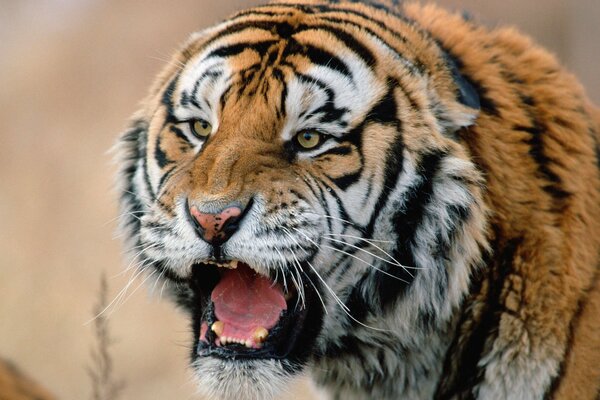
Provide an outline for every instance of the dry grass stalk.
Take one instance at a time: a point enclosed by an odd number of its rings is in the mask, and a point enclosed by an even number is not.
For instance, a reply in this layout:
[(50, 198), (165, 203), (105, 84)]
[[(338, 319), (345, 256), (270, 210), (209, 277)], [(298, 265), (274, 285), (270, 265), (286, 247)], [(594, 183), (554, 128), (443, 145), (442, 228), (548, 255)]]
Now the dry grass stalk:
[(124, 381), (115, 377), (113, 367), (113, 362), (109, 348), (115, 343), (110, 335), (108, 323), (108, 319), (104, 313), (106, 307), (108, 303), (108, 285), (105, 273), (103, 272), (101, 277), (98, 301), (93, 310), (94, 320), (94, 334), (96, 342), (91, 352), (92, 361), (91, 365), (87, 367), (88, 373), (92, 382), (92, 400), (118, 400), (125, 387)]

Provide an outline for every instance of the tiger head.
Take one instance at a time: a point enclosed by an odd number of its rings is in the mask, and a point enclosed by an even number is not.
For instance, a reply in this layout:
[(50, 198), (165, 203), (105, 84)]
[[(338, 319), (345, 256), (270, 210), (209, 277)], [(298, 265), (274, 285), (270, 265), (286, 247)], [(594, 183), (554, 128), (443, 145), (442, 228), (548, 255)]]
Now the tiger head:
[[(271, 398), (306, 365), (331, 365), (362, 345), (415, 342), (415, 331), (446, 327), (467, 288), (469, 275), (481, 252), (484, 220), (479, 173), (456, 138), (460, 130), (472, 124), (478, 113), (477, 94), (460, 73), (451, 56), (411, 21), (387, 10), (358, 3), (269, 4), (241, 12), (219, 25), (193, 35), (157, 79), (142, 108), (120, 140), (122, 223), (144, 268), (164, 280), (177, 301), (191, 316), (194, 335), (192, 365), (202, 391), (218, 398)], [(343, 380), (344, 368), (335, 373)]]

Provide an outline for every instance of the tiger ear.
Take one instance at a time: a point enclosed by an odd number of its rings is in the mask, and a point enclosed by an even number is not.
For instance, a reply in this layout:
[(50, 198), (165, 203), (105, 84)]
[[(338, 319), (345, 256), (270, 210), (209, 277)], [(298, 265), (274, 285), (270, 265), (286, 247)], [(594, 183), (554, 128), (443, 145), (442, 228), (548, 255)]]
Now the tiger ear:
[(460, 103), (474, 110), (480, 110), (480, 98), (478, 93), (474, 86), (460, 71), (458, 65), (458, 61), (448, 53), (444, 51), (443, 54), (444, 58), (449, 69), (455, 84), (458, 89), (457, 98)]
[(474, 125), (479, 114), (480, 110), (480, 98), (475, 85), (465, 76), (460, 72), (459, 61), (442, 49), (442, 56), (445, 62), (446, 68), (445, 78), (433, 83), (433, 87), (429, 87), (430, 104), (442, 133), (454, 140), (458, 139), (456, 132), (463, 128)]

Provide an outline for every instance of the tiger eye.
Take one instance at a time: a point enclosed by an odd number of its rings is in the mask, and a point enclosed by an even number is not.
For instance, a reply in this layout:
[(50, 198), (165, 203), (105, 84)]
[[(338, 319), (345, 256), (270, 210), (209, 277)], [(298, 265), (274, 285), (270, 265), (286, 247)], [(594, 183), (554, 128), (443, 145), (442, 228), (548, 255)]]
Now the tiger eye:
[(198, 137), (204, 139), (208, 137), (211, 134), (212, 130), (212, 125), (207, 121), (200, 119), (199, 120), (195, 120), (190, 123), (191, 125), (191, 129), (193, 134)]
[(317, 147), (321, 142), (321, 134), (315, 131), (305, 131), (297, 134), (295, 138), (298, 145), (305, 149), (311, 149)]

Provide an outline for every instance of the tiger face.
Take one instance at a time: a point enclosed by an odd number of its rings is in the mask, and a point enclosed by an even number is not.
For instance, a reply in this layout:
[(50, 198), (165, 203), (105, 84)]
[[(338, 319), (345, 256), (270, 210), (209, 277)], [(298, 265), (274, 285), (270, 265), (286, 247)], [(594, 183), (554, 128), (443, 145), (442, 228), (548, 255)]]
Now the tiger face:
[[(442, 373), (441, 363), (453, 339), (457, 312), (469, 290), (472, 275), (489, 247), (482, 173), (471, 160), (470, 149), (459, 141), (460, 132), (474, 124), (480, 112), (479, 95), (469, 79), (459, 72), (460, 63), (413, 20), (383, 6), (374, 7), (359, 3), (284, 3), (244, 10), (217, 26), (194, 35), (160, 75), (143, 108), (121, 140), (123, 224), (144, 267), (165, 279), (178, 303), (190, 313), (194, 335), (192, 363), (201, 391), (215, 398), (274, 398), (294, 375), (310, 366), (318, 382), (352, 396), (352, 387), (366, 387), (379, 398), (394, 398), (399, 392), (410, 398), (431, 398)], [(402, 377), (393, 387), (383, 385), (387, 376)]]

